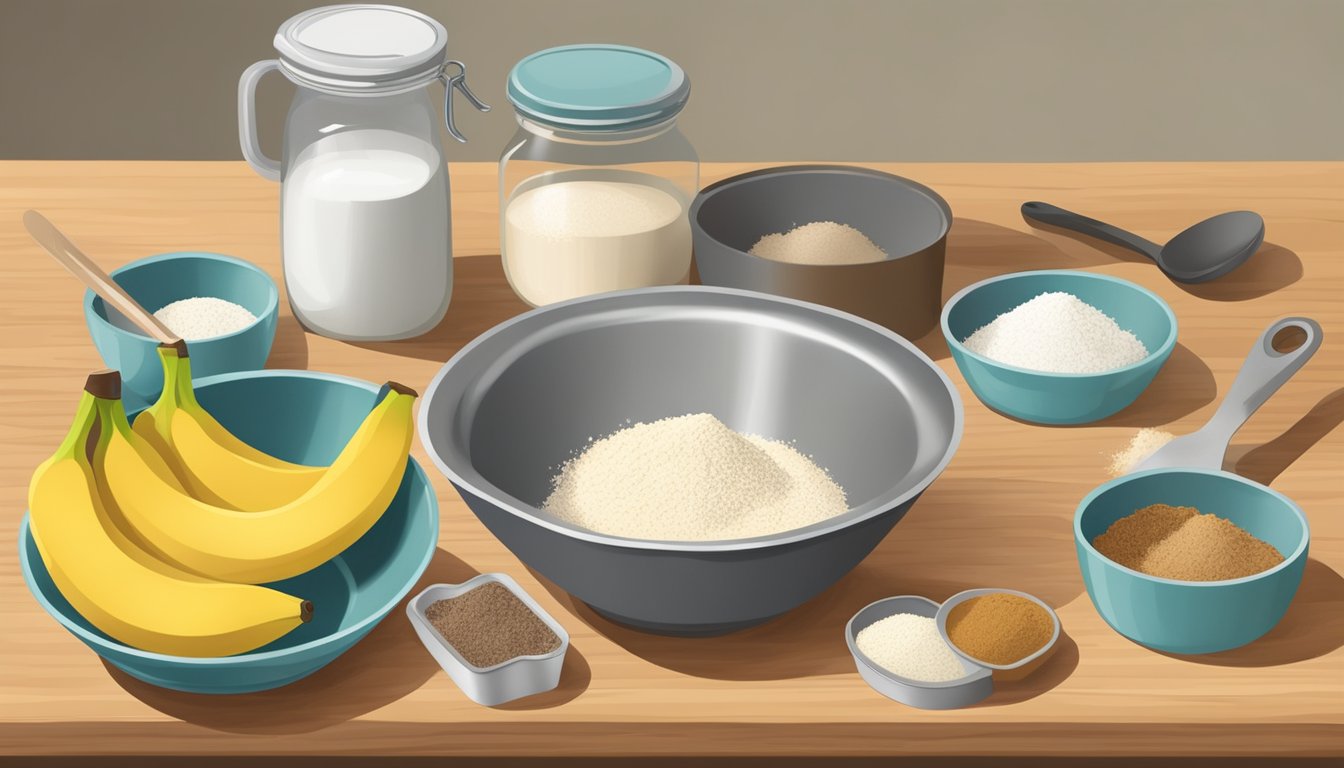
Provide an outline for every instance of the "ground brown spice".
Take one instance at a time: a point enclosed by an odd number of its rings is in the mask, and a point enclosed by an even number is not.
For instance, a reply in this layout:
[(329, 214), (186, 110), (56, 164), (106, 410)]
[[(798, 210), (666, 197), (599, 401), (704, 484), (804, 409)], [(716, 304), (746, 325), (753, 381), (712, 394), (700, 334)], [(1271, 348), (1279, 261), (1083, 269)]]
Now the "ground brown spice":
[(1189, 581), (1211, 581), (1241, 578), (1262, 572), (1282, 562), (1284, 558), (1274, 547), (1250, 534), (1230, 521), (1212, 514), (1202, 514), (1195, 508), (1153, 504), (1120, 519), (1093, 540), (1093, 545), (1102, 555), (1119, 564), (1152, 576)]
[(456, 597), (435, 601), (426, 608), (425, 616), (446, 641), (470, 664), (477, 667), (489, 667), (519, 656), (544, 654), (559, 648), (560, 638), (515, 595), (505, 586), (496, 582), (488, 582)]
[(949, 639), (959, 649), (973, 658), (996, 665), (1009, 665), (1029, 656), (1045, 646), (1053, 636), (1054, 622), (1049, 613), (1035, 602), (1014, 594), (994, 593), (970, 599), (953, 607), (949, 614), (946, 626)]

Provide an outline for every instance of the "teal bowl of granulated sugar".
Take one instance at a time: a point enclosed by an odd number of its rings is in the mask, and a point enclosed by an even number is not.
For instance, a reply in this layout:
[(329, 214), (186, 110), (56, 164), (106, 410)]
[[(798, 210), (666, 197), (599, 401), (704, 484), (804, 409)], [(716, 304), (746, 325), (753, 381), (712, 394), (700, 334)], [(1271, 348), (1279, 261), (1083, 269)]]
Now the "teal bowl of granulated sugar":
[[(242, 259), (216, 253), (198, 252), (178, 252), (155, 255), (129, 263), (109, 273), (113, 280), (150, 313), (154, 313), (188, 343), (193, 378), (264, 368), (276, 333), (279, 294), (275, 282), (264, 270)], [(155, 398), (162, 388), (163, 373), (156, 342), (91, 291), (86, 291), (83, 303), (85, 319), (95, 346), (108, 367), (120, 371), (130, 405), (143, 404)], [(201, 299), (226, 301), (231, 307), (216, 301), (201, 304)]]
[(1006, 274), (975, 283), (956, 293), (944, 306), (940, 323), (954, 362), (973, 392), (986, 406), (1011, 417), (1040, 424), (1069, 425), (1090, 423), (1111, 416), (1132, 404), (1154, 378), (1175, 347), (1178, 326), (1173, 311), (1159, 296), (1135, 283), (1104, 275), (1068, 270), (1045, 270)]

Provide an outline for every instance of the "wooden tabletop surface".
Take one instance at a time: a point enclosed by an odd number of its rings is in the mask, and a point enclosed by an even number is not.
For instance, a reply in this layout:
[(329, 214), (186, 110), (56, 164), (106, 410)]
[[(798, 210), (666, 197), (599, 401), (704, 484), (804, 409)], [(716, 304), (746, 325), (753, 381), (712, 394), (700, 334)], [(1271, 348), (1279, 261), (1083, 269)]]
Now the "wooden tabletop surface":
[[(951, 375), (966, 406), (964, 440), (950, 466), (874, 553), (846, 578), (809, 604), (765, 626), (721, 638), (677, 639), (644, 635), (609, 624), (530, 573), (480, 525), (442, 476), (430, 469), (441, 506), (442, 540), (422, 583), (457, 582), (484, 570), (513, 574), (570, 631), (573, 643), (558, 690), (492, 710), (469, 703), (421, 647), (399, 609), (344, 657), (309, 678), (273, 692), (210, 698), (157, 689), (111, 670), (42, 611), (21, 581), (13, 538), (23, 512), (30, 473), (64, 435), (86, 372), (102, 366), (83, 325), (80, 286), (28, 239), (19, 220), (23, 209), (39, 208), (107, 269), (149, 254), (178, 250), (220, 251), (250, 259), (280, 280), (278, 189), (239, 163), (3, 162), (0, 167), (0, 526), (12, 533), (0, 553), (0, 754), (383, 755), (609, 756), (626, 755), (1255, 755), (1332, 757), (1344, 754), (1344, 538), (1344, 179), (1342, 163), (1102, 164), (1012, 165), (954, 164), (882, 165), (938, 189), (955, 211), (943, 294), (993, 274), (1033, 268), (1079, 268), (1130, 279), (1165, 297), (1180, 318), (1179, 346), (1149, 389), (1128, 409), (1098, 424), (1074, 428), (1031, 427), (988, 411), (969, 391), (936, 332), (917, 343)], [(1302, 505), (1312, 525), (1311, 557), (1298, 595), (1280, 626), (1250, 647), (1206, 657), (1182, 658), (1145, 650), (1110, 631), (1089, 604), (1075, 560), (1071, 521), (1076, 503), (1104, 477), (1105, 458), (1145, 425), (1188, 433), (1210, 416), (1257, 335), (1275, 318), (1291, 313), (1317, 318), (1327, 338), (1313, 360), (1236, 435), (1227, 467), (1285, 493)], [(858, 608), (883, 595), (914, 593), (938, 599), (978, 585), (1017, 588), (1039, 595), (1057, 609), (1066, 634), (1059, 652), (1034, 676), (969, 709), (929, 713), (885, 700), (860, 681), (842, 638), (843, 625)], [(375, 380), (395, 379), (423, 388), (442, 363), (472, 337), (526, 308), (507, 287), (499, 263), (495, 165), (452, 166), (456, 289), (447, 318), (418, 341), (356, 345), (305, 334), (284, 305), (270, 367), (322, 370)], [(1210, 285), (1181, 287), (1135, 256), (1028, 227), (1017, 211), (1027, 199), (1042, 199), (1119, 223), (1159, 243), (1202, 217), (1226, 210), (1253, 208), (1267, 221), (1267, 245), (1246, 267)], [(707, 163), (704, 183), (747, 167)]]

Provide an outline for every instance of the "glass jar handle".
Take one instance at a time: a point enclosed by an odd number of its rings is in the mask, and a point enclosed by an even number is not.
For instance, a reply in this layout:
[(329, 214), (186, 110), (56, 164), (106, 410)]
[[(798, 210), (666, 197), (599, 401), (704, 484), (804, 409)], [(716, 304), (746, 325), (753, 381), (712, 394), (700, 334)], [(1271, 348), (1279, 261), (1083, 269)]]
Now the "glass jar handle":
[(281, 163), (266, 156), (261, 149), (256, 127), (256, 112), (255, 93), (257, 84), (264, 75), (280, 66), (278, 60), (264, 60), (254, 64), (245, 70), (240, 79), (238, 89), (238, 119), (240, 144), (245, 159), (260, 176), (278, 182), (281, 178)]
[[(492, 108), (483, 102), (471, 91), (466, 82), (466, 67), (461, 61), (451, 60), (446, 62), (440, 76), (445, 85), (445, 119), (447, 130), (459, 142), (466, 143), (467, 139), (455, 126), (453, 106), (454, 98), (453, 90), (458, 90), (464, 95), (474, 108), (481, 112), (489, 112)], [(457, 74), (449, 75), (449, 67), (457, 67)]]

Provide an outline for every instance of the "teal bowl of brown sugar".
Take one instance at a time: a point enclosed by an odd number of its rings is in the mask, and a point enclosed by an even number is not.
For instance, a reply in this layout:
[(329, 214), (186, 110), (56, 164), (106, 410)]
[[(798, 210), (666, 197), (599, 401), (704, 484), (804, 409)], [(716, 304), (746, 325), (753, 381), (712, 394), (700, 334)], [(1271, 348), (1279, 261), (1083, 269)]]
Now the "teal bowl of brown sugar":
[(1080, 502), (1073, 521), (1076, 549), (1086, 589), (1099, 614), (1116, 632), (1146, 647), (1175, 654), (1202, 654), (1224, 651), (1247, 645), (1270, 631), (1282, 618), (1299, 587), (1307, 558), (1309, 538), (1308, 520), (1296, 504), (1279, 492), (1224, 471), (1189, 469), (1155, 469), (1128, 475), (1098, 487)]

